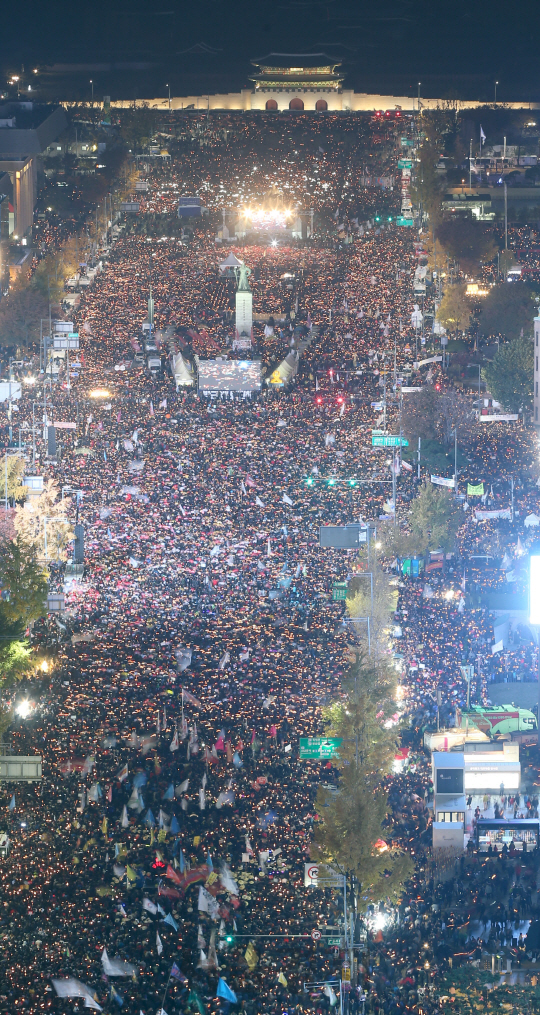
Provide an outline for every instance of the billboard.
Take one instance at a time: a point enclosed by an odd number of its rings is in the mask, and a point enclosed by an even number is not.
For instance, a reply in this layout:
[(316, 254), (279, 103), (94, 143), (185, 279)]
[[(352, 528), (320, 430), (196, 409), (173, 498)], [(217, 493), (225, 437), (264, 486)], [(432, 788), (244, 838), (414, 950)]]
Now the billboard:
[(178, 217), (201, 217), (201, 202), (199, 197), (193, 196), (185, 196), (179, 198), (178, 213)]
[(199, 361), (198, 376), (198, 386), (200, 391), (225, 391), (248, 392), (259, 391), (261, 387), (261, 365), (259, 360), (239, 361), (214, 360)]
[(533, 625), (540, 625), (540, 555), (531, 555), (530, 560), (529, 602), (529, 622)]
[(448, 768), (446, 769), (438, 769), (436, 774), (437, 778), (436, 789), (436, 794), (450, 794), (459, 795), (463, 793), (463, 769), (459, 768)]

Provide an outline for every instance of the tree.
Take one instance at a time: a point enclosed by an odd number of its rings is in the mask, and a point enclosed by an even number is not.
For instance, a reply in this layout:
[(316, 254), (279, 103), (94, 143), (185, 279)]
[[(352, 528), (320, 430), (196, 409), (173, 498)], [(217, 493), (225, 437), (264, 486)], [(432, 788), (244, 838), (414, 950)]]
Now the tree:
[(419, 493), (412, 503), (411, 516), (411, 532), (429, 551), (441, 548), (446, 551), (450, 551), (453, 547), (456, 535), (462, 520), (462, 515), (459, 507), (452, 497), (447, 489), (436, 486), (429, 482), (424, 482), (421, 487)]
[[(369, 639), (372, 653), (377, 657), (384, 650), (390, 625), (391, 611), (396, 609), (397, 592), (390, 587), (388, 577), (381, 567), (377, 549), (372, 545), (368, 561), (367, 549), (361, 549), (357, 561), (356, 572), (349, 584), (346, 604), (350, 617), (370, 617)], [(367, 650), (368, 644), (368, 630), (366, 622), (360, 622), (357, 626), (357, 633)], [(371, 599), (371, 585), (373, 581), (373, 603)]]
[(138, 148), (143, 148), (147, 146), (154, 130), (154, 116), (146, 104), (136, 108), (130, 108), (122, 111), (121, 116), (121, 121), (120, 134), (123, 139), (131, 149)]
[(33, 547), (18, 536), (17, 538), (3, 543), (0, 552), (0, 585), (2, 592), (0, 603), (0, 632), (3, 641), (9, 638), (17, 639), (31, 622), (44, 615), (46, 608), (47, 582), (43, 567), (38, 563)]
[(492, 260), (497, 254), (497, 248), (491, 232), (471, 219), (458, 217), (442, 221), (436, 229), (436, 237), (442, 245), (447, 255), (457, 260), (465, 272), (473, 275), (478, 270), (480, 262), (484, 263)]
[(40, 319), (48, 317), (48, 302), (42, 292), (36, 290), (22, 279), (15, 283), (8, 293), (7, 297), (0, 302), (0, 344), (4, 346), (21, 346), (25, 348), (39, 340), (40, 334)]
[(458, 331), (464, 331), (468, 328), (470, 323), (471, 307), (469, 299), (467, 298), (464, 285), (452, 285), (447, 287), (440, 304), (436, 316), (437, 321), (447, 330), (451, 332)]
[(492, 362), (482, 371), (491, 395), (508, 411), (517, 412), (530, 407), (533, 397), (534, 347), (531, 339), (524, 337), (519, 337), (507, 344), (501, 345)]
[(436, 225), (440, 221), (441, 213), (441, 203), (444, 192), (444, 181), (437, 171), (436, 166), (440, 156), (440, 148), (434, 141), (426, 140), (419, 150), (419, 165), (416, 166), (415, 181), (411, 188), (411, 195), (413, 202), (417, 205), (421, 205), (428, 214), (432, 225)]
[[(7, 499), (11, 502), (21, 501), (26, 498), (27, 489), (23, 483), (25, 468), (24, 460), (15, 455), (9, 455), (5, 454), (0, 459), (0, 499), (5, 502), (7, 492)], [(7, 477), (7, 491), (6, 490), (6, 475)]]
[(58, 489), (53, 480), (48, 480), (42, 494), (38, 497), (33, 498), (23, 507), (17, 507), (15, 515), (15, 527), (17, 532), (25, 542), (32, 546), (41, 558), (54, 559), (66, 559), (65, 549), (67, 544), (75, 536), (66, 515), (70, 503), (69, 499), (58, 500)]
[(396, 848), (388, 848), (383, 839), (391, 830), (384, 827), (388, 816), (387, 795), (383, 787), (383, 780), (390, 770), (397, 745), (396, 728), (388, 728), (384, 721), (396, 712), (392, 697), (394, 688), (387, 672), (367, 665), (363, 657), (357, 654), (347, 677), (343, 682), (342, 690), (346, 698), (342, 698), (323, 712), (328, 735), (343, 737), (337, 764), (340, 774), (338, 792), (320, 788), (317, 797), (317, 805), (321, 818), (316, 826), (312, 851), (313, 858), (355, 878), (358, 908), (364, 911), (369, 904), (385, 899), (397, 901), (404, 881), (412, 875), (412, 863), (408, 855)]
[(484, 302), (479, 321), (479, 332), (485, 336), (502, 334), (508, 339), (515, 339), (522, 333), (527, 336), (533, 334), (533, 320), (536, 310), (536, 306), (531, 292), (527, 286), (520, 282), (510, 283), (504, 282), (491, 288), (489, 293)]

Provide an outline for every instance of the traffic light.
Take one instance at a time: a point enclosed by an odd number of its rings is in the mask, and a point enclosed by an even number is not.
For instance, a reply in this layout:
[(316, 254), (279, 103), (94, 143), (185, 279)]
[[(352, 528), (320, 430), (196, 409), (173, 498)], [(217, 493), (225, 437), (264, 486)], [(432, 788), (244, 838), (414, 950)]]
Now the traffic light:
[(328, 482), (328, 485), (331, 486), (335, 485), (336, 480), (334, 478), (330, 478)]
[(351, 486), (355, 486), (356, 484), (356, 479), (354, 478), (350, 478), (349, 481), (349, 485)]
[(233, 943), (234, 941), (234, 936), (231, 934), (227, 934), (225, 938), (226, 943), (229, 944)]
[(312, 476), (308, 476), (306, 480), (306, 484), (310, 486), (314, 484), (313, 483), (314, 481)]

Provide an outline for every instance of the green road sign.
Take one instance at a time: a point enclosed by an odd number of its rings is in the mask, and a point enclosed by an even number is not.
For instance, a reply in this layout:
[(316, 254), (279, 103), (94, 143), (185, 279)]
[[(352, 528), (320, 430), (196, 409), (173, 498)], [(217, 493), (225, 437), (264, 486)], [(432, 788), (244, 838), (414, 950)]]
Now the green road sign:
[(342, 742), (342, 738), (306, 737), (308, 738), (300, 738), (300, 759), (329, 759), (337, 757), (338, 750)]
[(339, 601), (346, 600), (347, 596), (347, 592), (348, 586), (346, 582), (339, 582), (333, 584), (332, 591), (332, 601)]
[(329, 946), (340, 947), (342, 943), (342, 938), (338, 937), (324, 937), (325, 943)]
[(403, 169), (407, 168), (411, 169), (413, 164), (412, 160), (404, 159), (399, 159), (398, 162), (398, 168)]
[(386, 435), (372, 434), (372, 446), (391, 447), (407, 447), (409, 443), (408, 440), (402, 437), (391, 435)]
[(405, 138), (407, 137), (402, 137), (401, 140), (401, 146), (404, 147), (414, 147), (415, 142), (411, 139)]
[(395, 223), (399, 226), (410, 227), (414, 226), (414, 220), (412, 219), (401, 217), (403, 216), (398, 216)]

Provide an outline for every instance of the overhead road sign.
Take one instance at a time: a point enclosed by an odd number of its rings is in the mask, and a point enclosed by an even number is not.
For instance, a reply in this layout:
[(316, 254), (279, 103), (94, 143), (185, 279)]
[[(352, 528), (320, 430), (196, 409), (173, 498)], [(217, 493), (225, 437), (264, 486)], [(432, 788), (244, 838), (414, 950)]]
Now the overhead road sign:
[(367, 529), (358, 524), (351, 524), (343, 526), (331, 525), (319, 527), (319, 538), (320, 546), (324, 548), (349, 549), (354, 549), (367, 541)]
[(8, 781), (29, 782), (42, 780), (42, 757), (38, 755), (28, 756), (2, 755), (0, 758), (0, 781)]
[(407, 439), (399, 436), (389, 435), (372, 434), (372, 446), (391, 447), (406, 447), (410, 444)]
[(342, 601), (347, 599), (348, 582), (335, 582), (332, 587), (332, 601)]
[(414, 220), (411, 218), (406, 218), (402, 216), (398, 216), (396, 220), (397, 226), (410, 227), (414, 226)]
[(329, 759), (337, 757), (339, 748), (342, 742), (342, 738), (309, 737), (305, 738), (300, 738), (300, 759), (306, 760), (311, 759), (315, 760), (320, 759)]

